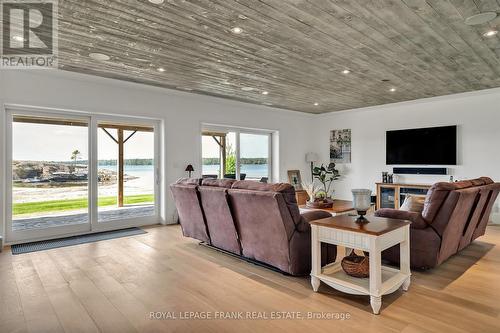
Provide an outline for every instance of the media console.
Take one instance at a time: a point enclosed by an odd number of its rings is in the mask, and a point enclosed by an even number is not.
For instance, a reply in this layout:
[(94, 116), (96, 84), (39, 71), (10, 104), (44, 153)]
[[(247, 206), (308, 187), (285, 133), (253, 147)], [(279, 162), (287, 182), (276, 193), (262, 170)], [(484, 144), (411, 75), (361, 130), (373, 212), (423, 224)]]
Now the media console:
[(406, 196), (410, 194), (417, 195), (426, 195), (432, 184), (416, 184), (394, 183), (376, 183), (377, 189), (376, 209), (385, 208), (390, 208), (399, 209), (403, 202)]

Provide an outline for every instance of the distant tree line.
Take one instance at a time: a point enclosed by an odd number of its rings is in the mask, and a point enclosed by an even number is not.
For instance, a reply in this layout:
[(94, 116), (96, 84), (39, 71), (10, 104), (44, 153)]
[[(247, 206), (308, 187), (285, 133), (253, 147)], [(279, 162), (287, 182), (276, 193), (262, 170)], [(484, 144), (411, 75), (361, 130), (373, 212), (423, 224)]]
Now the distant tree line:
[[(153, 159), (125, 159), (125, 165), (138, 166), (149, 165), (153, 165), (154, 161)], [(99, 160), (98, 163), (99, 166), (113, 166), (117, 165), (117, 160)]]
[[(264, 165), (268, 164), (268, 159), (266, 158), (241, 158), (240, 160), (241, 164), (248, 165)], [(203, 165), (218, 165), (221, 163), (220, 162), (219, 158), (203, 158)], [(227, 157), (228, 159), (232, 157), (234, 155), (231, 155)]]

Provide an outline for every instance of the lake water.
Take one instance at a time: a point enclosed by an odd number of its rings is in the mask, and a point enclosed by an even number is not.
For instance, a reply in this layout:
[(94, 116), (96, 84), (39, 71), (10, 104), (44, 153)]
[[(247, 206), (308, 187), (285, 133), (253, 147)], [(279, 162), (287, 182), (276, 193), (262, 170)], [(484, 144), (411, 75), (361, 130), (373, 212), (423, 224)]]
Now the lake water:
[[(140, 185), (147, 188), (154, 188), (154, 167), (151, 165), (125, 165), (125, 174), (130, 176), (137, 177), (137, 179), (126, 182), (130, 185)], [(245, 173), (248, 178), (260, 179), (260, 178), (268, 176), (268, 165), (257, 165), (254, 164), (250, 165), (241, 165), (241, 173)], [(217, 175), (219, 170), (219, 165), (204, 165), (202, 170), (204, 175)], [(117, 166), (99, 166), (98, 169), (117, 171)]]
[[(126, 187), (142, 187), (146, 189), (154, 189), (154, 167), (151, 165), (125, 165), (124, 171), (126, 175), (137, 177), (137, 179), (130, 180), (126, 182)], [(106, 165), (104, 166), (98, 166), (98, 170), (109, 170), (117, 172), (117, 166), (112, 166)]]

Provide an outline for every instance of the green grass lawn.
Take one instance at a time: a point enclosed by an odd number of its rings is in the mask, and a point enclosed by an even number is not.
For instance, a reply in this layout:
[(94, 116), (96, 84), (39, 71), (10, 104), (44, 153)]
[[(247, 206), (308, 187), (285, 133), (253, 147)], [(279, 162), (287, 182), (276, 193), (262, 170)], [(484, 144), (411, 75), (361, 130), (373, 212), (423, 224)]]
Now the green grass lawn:
[[(67, 211), (70, 210), (83, 209), (88, 207), (88, 201), (85, 197), (80, 199), (60, 200), (45, 201), (22, 203), (13, 204), (13, 215), (18, 215), (38, 213), (49, 212)], [(154, 194), (148, 194), (144, 195), (124, 196), (124, 204), (127, 205), (133, 204), (154, 203)], [(118, 205), (116, 196), (110, 196), (108, 197), (102, 197), (98, 199), (98, 206), (101, 207)]]

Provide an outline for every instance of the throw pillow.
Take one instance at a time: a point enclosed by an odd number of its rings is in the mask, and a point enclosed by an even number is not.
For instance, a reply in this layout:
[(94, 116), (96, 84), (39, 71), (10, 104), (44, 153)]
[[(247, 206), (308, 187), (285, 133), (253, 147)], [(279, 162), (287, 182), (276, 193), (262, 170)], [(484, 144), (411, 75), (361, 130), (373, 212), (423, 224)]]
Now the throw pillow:
[(425, 199), (425, 196), (413, 195), (407, 195), (403, 203), (400, 208), (400, 210), (402, 210), (420, 213), (423, 211)]

